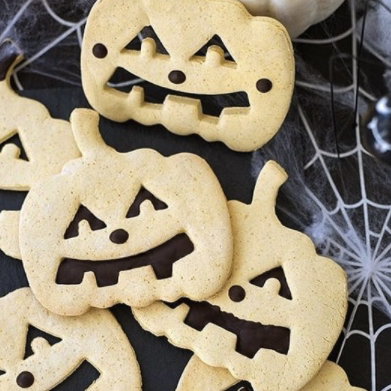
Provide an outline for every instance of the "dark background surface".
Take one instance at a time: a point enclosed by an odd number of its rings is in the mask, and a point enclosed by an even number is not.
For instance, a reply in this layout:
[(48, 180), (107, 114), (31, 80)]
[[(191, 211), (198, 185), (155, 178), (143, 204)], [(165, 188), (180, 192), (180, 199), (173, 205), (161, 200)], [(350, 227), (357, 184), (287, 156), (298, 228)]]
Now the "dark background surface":
[[(167, 132), (160, 126), (146, 128), (132, 121), (124, 124), (115, 124), (102, 118), (101, 123), (101, 131), (105, 141), (119, 151), (123, 152), (145, 147), (155, 149), (166, 156), (181, 152), (192, 152), (204, 157), (211, 166), (218, 177), (228, 199), (236, 199), (246, 203), (250, 202), (255, 179), (251, 164), (253, 157), (251, 153), (239, 153), (231, 151), (220, 143), (207, 143), (197, 136), (180, 137)], [(157, 338), (142, 330), (133, 318), (130, 309), (120, 305), (113, 308), (112, 311), (121, 324), (137, 354), (142, 372), (144, 391), (173, 391), (191, 353), (173, 347), (163, 338)], [(74, 107), (88, 107), (80, 87), (71, 88), (58, 80), (27, 72), (18, 75), (27, 88), (22, 94), (38, 100), (47, 105), (53, 117), (68, 119)], [(371, 389), (371, 353), (369, 341), (357, 335), (348, 340), (339, 363), (346, 370), (353, 385)], [(0, 297), (20, 287), (28, 285), (21, 263), (7, 257), (0, 251)], [(377, 375), (377, 391), (391, 383), (391, 375), (388, 369), (388, 363), (391, 356), (391, 332), (383, 332), (376, 351)], [(329, 77), (328, 60), (336, 50), (333, 46), (316, 48), (297, 43), (295, 50), (306, 61), (311, 62), (325, 78)], [(323, 23), (310, 29), (304, 36), (311, 37), (324, 37), (326, 30), (330, 35), (344, 30), (348, 22), (348, 11), (345, 3), (334, 17)], [(85, 388), (84, 378), (93, 378), (94, 372), (87, 368), (85, 372), (79, 373), (56, 388), (56, 391), (75, 391)], [(25, 193), (0, 191), (0, 209), (19, 210), (22, 204)], [(369, 324), (368, 306), (359, 306), (355, 319), (355, 329), (368, 332)], [(371, 308), (376, 329), (389, 322), (389, 318), (375, 308)], [(334, 75), (335, 79), (342, 81), (350, 76), (350, 70), (341, 65), (340, 70)], [(371, 83), (378, 85), (383, 89), (379, 73), (370, 70), (366, 73), (372, 78)], [(338, 51), (350, 52), (349, 41), (341, 40)], [(281, 219), (289, 226), (296, 228), (295, 222), (282, 215)], [(294, 107), (289, 115), (293, 116), (297, 114)], [(336, 359), (338, 346), (331, 358)], [(284, 197), (279, 197), (279, 203), (284, 202)], [(77, 58), (78, 54), (72, 51), (71, 55)], [(64, 52), (51, 54), (63, 56)]]

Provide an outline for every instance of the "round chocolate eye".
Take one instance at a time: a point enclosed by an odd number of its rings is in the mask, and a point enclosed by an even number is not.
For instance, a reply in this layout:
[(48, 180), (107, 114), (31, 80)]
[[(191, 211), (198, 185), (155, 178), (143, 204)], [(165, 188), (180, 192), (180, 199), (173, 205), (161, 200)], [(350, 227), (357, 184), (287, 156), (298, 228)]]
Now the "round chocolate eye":
[(185, 76), (184, 72), (177, 70), (173, 70), (175, 71), (171, 71), (168, 76), (170, 82), (174, 83), (175, 84), (180, 84), (184, 83), (186, 79), (186, 74)]
[(263, 78), (264, 79), (259, 79), (256, 84), (256, 89), (262, 93), (266, 93), (270, 91), (272, 89), (273, 85), (271, 81), (269, 79)]
[(28, 388), (32, 386), (34, 382), (34, 377), (32, 373), (27, 371), (22, 371), (17, 377), (16, 381), (19, 387), (24, 388)]
[(112, 242), (118, 244), (122, 244), (126, 242), (128, 240), (129, 236), (128, 232), (123, 229), (117, 229), (110, 234), (110, 237), (109, 237)]
[(95, 44), (92, 51), (94, 56), (97, 58), (102, 59), (106, 57), (108, 53), (106, 46), (100, 43), (96, 43), (98, 44)]
[(240, 302), (245, 299), (246, 294), (245, 289), (238, 285), (233, 285), (229, 290), (228, 294), (231, 300), (235, 302)]

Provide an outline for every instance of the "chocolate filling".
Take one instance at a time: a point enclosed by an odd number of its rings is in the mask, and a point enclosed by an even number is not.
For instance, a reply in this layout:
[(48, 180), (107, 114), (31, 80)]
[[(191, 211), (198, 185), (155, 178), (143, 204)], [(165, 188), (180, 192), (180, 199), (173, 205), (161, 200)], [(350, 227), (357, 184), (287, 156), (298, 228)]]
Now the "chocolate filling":
[(5, 40), (7, 41), (2, 42), (0, 46), (0, 81), (6, 80), (5, 79), (7, 74), (11, 66), (15, 61), (17, 57), (21, 54), (20, 52), (14, 44), (9, 40)]
[(24, 359), (25, 359), (33, 355), (32, 346), (31, 348), (32, 341), (36, 338), (40, 337), (45, 339), (49, 344), (51, 346), (52, 346), (62, 341), (61, 339), (44, 331), (37, 328), (30, 324), (28, 327), (27, 335), (26, 339), (26, 343)]
[[(250, 105), (247, 94), (243, 92), (228, 93), (224, 94), (206, 95), (192, 94), (173, 90), (158, 86), (144, 80), (143, 82), (137, 85), (142, 87), (144, 90), (144, 98), (145, 102), (163, 104), (165, 99), (169, 95), (192, 98), (201, 102), (202, 110), (204, 114), (218, 117), (224, 108), (229, 107), (250, 107)], [(107, 84), (107, 85), (120, 91), (128, 93), (132, 90), (133, 86), (130, 81), (140, 78), (122, 68), (117, 68)]]
[(78, 391), (87, 390), (100, 376), (100, 372), (91, 364), (85, 359), (64, 381), (53, 388), (49, 391), (62, 391), (67, 390)]
[(174, 308), (183, 302), (190, 308), (184, 323), (200, 332), (207, 324), (212, 323), (236, 335), (237, 336), (236, 351), (241, 354), (249, 358), (253, 358), (260, 349), (270, 349), (282, 354), (288, 354), (290, 343), (290, 329), (285, 327), (269, 325), (264, 325), (260, 323), (240, 319), (229, 313), (221, 311), (219, 307), (206, 302), (194, 302), (188, 299), (182, 299), (173, 304), (166, 304), (172, 308)]
[(98, 287), (102, 287), (114, 285), (118, 283), (119, 273), (122, 271), (138, 268), (149, 265), (151, 265), (153, 269), (157, 279), (163, 279), (171, 277), (174, 263), (194, 251), (194, 245), (186, 234), (182, 233), (177, 235), (171, 239), (159, 246), (149, 250), (141, 254), (130, 256), (119, 259), (95, 261), (64, 258), (59, 267), (56, 279), (57, 284), (73, 285), (82, 283), (84, 273), (91, 271), (95, 274)]
[(140, 207), (143, 202), (147, 200), (151, 202), (155, 210), (163, 210), (168, 208), (167, 204), (162, 201), (155, 196), (153, 194), (143, 187), (141, 187), (141, 188), (132, 204), (129, 209), (126, 215), (126, 218), (137, 217), (140, 213)]
[(107, 226), (103, 221), (97, 218), (88, 208), (83, 205), (80, 205), (73, 219), (66, 230), (64, 235), (64, 239), (68, 239), (79, 236), (79, 224), (82, 220), (86, 220), (89, 224), (92, 231), (103, 229)]
[(250, 283), (259, 287), (263, 287), (266, 281), (270, 279), (275, 279), (280, 282), (280, 286), (279, 295), (287, 299), (288, 300), (292, 300), (292, 295), (290, 289), (288, 285), (284, 271), (282, 267), (277, 267), (261, 274), (250, 281)]

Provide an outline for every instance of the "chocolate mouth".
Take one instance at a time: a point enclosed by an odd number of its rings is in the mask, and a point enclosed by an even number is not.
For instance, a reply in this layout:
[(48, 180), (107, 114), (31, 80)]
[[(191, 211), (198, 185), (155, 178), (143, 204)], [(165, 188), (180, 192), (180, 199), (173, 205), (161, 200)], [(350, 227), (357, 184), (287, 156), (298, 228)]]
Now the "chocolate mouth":
[[(203, 114), (219, 117), (223, 109), (229, 107), (250, 107), (250, 105), (247, 94), (244, 92), (239, 92), (223, 94), (205, 95), (192, 94), (179, 91), (173, 90), (158, 86), (152, 83), (143, 80), (135, 85), (144, 89), (144, 102), (163, 104), (168, 95), (179, 96), (199, 100), (201, 104)], [(107, 85), (120, 91), (128, 93), (133, 89), (134, 85), (131, 81), (136, 79), (141, 80), (136, 76), (122, 68), (118, 67), (108, 82)]]
[(94, 272), (98, 288), (118, 284), (119, 272), (151, 265), (158, 280), (172, 277), (173, 264), (194, 251), (194, 245), (186, 234), (182, 232), (166, 242), (158, 246), (143, 253), (118, 259), (95, 261), (64, 258), (59, 267), (56, 279), (56, 284), (73, 285), (81, 284), (85, 272)]
[(182, 299), (172, 304), (164, 303), (173, 309), (183, 302), (190, 308), (184, 323), (201, 332), (207, 324), (212, 323), (236, 335), (237, 341), (235, 350), (239, 353), (251, 359), (261, 349), (266, 349), (273, 350), (284, 355), (288, 354), (290, 343), (290, 329), (281, 326), (265, 325), (255, 322), (240, 319), (229, 313), (223, 311), (217, 306), (212, 305), (207, 302), (194, 302), (188, 299)]

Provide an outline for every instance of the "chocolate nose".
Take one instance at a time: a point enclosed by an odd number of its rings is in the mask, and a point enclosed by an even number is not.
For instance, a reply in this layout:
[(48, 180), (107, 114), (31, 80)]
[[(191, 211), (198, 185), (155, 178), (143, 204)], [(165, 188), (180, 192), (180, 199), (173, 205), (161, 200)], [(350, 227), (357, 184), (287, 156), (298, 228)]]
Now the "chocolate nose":
[(168, 76), (170, 82), (176, 84), (181, 84), (185, 82), (186, 78), (186, 76), (182, 71), (178, 70), (173, 70), (175, 71), (171, 71)]
[(28, 388), (32, 386), (34, 382), (34, 377), (32, 373), (27, 371), (22, 371), (17, 377), (16, 381), (19, 387), (24, 388)]
[(118, 230), (114, 230), (110, 235), (109, 239), (114, 243), (118, 244), (122, 244), (126, 242), (128, 240), (129, 236), (128, 232), (123, 229), (116, 229)]

